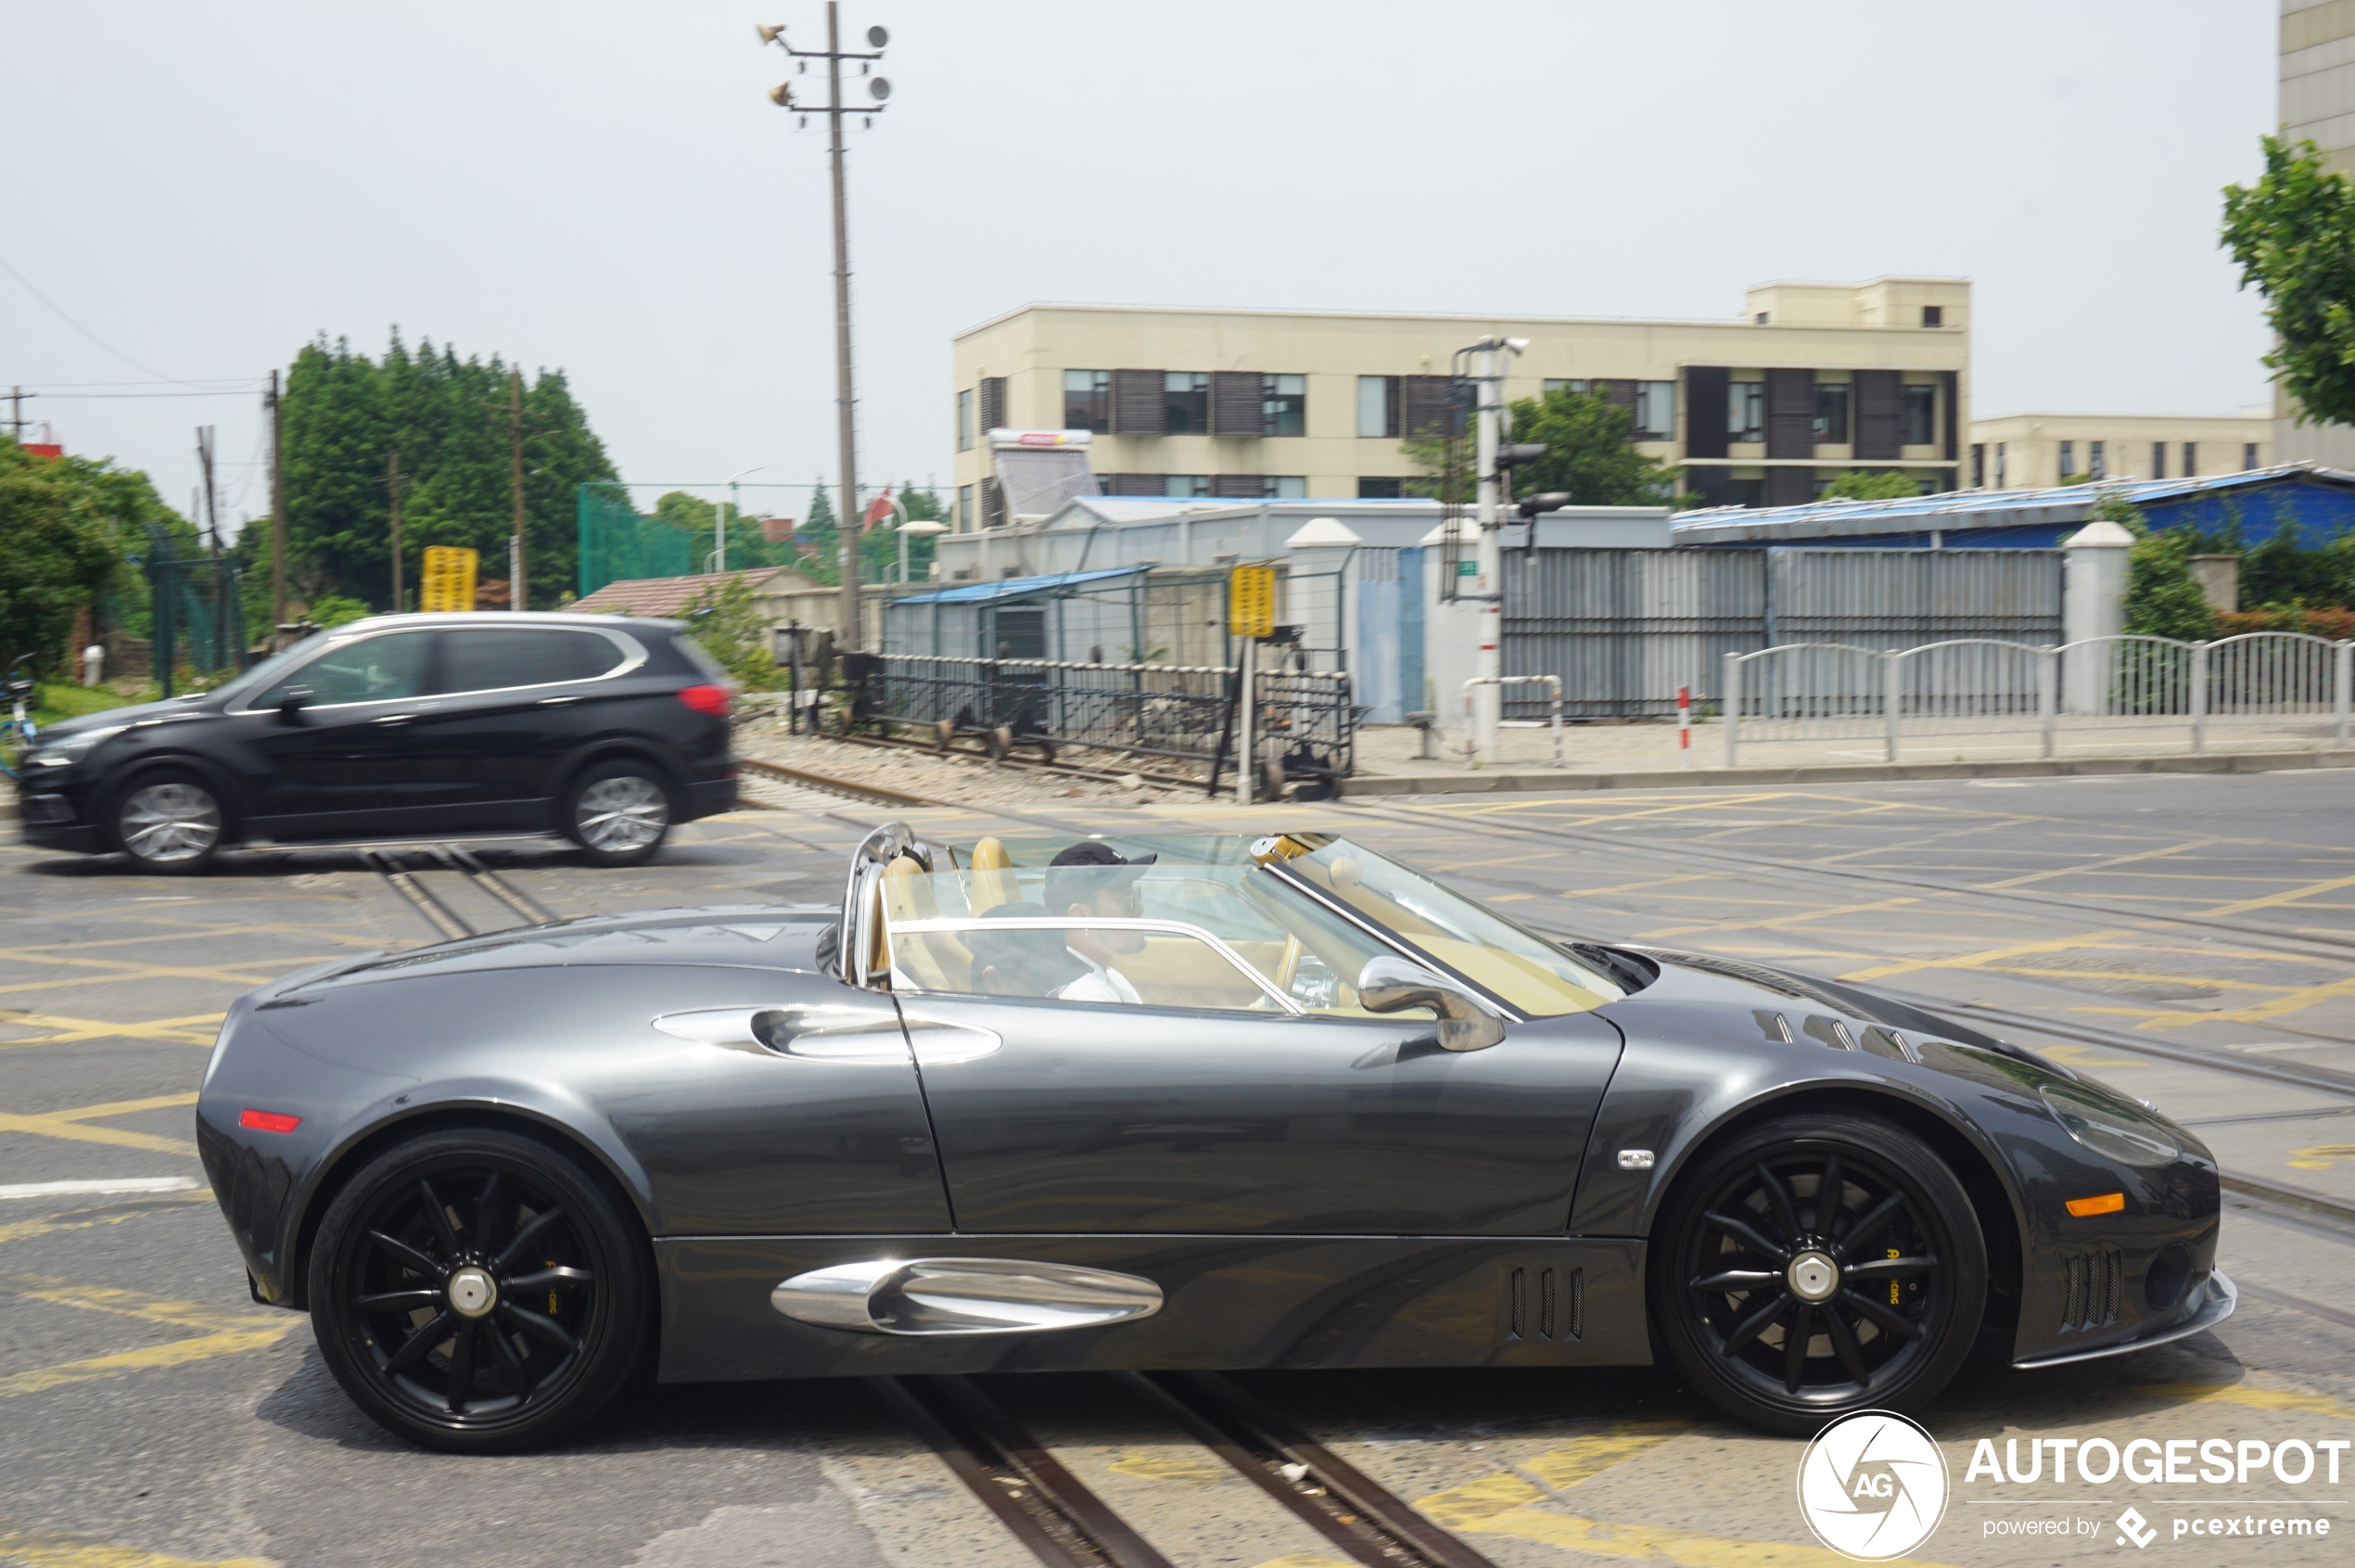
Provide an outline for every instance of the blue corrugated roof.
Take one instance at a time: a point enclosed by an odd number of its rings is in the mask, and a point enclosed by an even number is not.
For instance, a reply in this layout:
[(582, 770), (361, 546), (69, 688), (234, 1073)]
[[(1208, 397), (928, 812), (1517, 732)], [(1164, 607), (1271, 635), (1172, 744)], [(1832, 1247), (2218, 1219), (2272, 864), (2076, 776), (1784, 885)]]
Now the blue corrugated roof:
[(1679, 515), (1671, 524), (1675, 538), (1686, 543), (1947, 530), (1972, 528), (2013, 528), (2082, 522), (2105, 494), (2116, 494), (2144, 508), (2255, 488), (2303, 482), (2355, 491), (2355, 475), (2302, 462), (2225, 474), (2176, 479), (2093, 483), (2028, 490), (1953, 491), (1887, 501), (1829, 501), (1774, 508), (1715, 508)]
[(1147, 570), (1143, 566), (1132, 566), (1086, 571), (1008, 579), (962, 585), (919, 595), (907, 596), (891, 601), (896, 605), (987, 602), (1044, 593), (1077, 584)]

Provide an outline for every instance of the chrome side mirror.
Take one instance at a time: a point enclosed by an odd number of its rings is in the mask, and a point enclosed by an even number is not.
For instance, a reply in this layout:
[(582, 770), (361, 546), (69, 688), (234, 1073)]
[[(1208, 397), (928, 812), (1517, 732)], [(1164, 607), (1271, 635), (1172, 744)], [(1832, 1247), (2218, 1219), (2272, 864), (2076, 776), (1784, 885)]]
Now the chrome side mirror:
[(1475, 1052), (1499, 1043), (1505, 1037), (1504, 1020), (1488, 1002), (1466, 987), (1422, 965), (1396, 957), (1376, 956), (1366, 962), (1356, 984), (1361, 1005), (1371, 1013), (1387, 1013), (1419, 1006), (1431, 1007), (1438, 1013), (1437, 1037), (1441, 1048), (1453, 1052)]

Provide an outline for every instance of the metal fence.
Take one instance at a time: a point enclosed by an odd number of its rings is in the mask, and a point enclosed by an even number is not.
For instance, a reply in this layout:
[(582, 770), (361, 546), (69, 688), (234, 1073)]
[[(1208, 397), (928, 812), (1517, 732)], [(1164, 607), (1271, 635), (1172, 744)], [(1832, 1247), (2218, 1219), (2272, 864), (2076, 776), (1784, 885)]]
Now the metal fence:
[[(1682, 686), (1702, 706), (1725, 700), (1719, 684), (1728, 656), (1794, 644), (1832, 644), (1878, 652), (1944, 642), (2044, 642), (2061, 634), (2061, 552), (2025, 550), (1879, 551), (1782, 547), (1772, 549), (1546, 549), (1505, 555), (1502, 659), (1508, 675), (1558, 674), (1563, 679), (1565, 712), (1572, 718), (1668, 718)], [(1508, 718), (1543, 719), (1545, 699), (1527, 686), (1507, 696)]]
[[(931, 732), (946, 721), (950, 734), (989, 734), (1003, 728), (1013, 740), (1083, 746), (1145, 759), (1197, 765), (1204, 771), (1232, 746), (1238, 672), (1229, 667), (1113, 664), (884, 655), (869, 682), (863, 713)], [(1288, 777), (1345, 777), (1353, 762), (1356, 715), (1346, 673), (1295, 669), (1288, 659), (1255, 672), (1254, 759), (1279, 764)]]
[(2206, 644), (2124, 634), (2045, 646), (1986, 639), (1957, 639), (1889, 651), (1839, 644), (1797, 644), (1723, 656), (1725, 761), (1738, 767), (1743, 746), (1852, 742), (1894, 762), (1906, 743), (1993, 735), (2054, 755), (2067, 734), (2119, 739), (2122, 732), (2159, 744), (2180, 730), (2190, 751), (2203, 751), (2210, 730), (2225, 724), (2264, 728), (2289, 738), (2327, 736), (2343, 747), (2350, 738), (2350, 699), (2355, 697), (2355, 644), (2297, 633), (2259, 632)]

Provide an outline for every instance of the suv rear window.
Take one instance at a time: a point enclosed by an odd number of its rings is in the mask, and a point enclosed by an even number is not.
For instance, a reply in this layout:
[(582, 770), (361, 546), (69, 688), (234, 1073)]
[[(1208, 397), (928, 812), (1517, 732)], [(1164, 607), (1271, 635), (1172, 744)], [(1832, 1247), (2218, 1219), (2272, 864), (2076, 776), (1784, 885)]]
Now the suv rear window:
[(456, 628), (445, 633), (443, 688), (450, 693), (498, 690), (592, 679), (608, 672), (623, 662), (624, 651), (606, 637), (592, 632), (542, 628)]

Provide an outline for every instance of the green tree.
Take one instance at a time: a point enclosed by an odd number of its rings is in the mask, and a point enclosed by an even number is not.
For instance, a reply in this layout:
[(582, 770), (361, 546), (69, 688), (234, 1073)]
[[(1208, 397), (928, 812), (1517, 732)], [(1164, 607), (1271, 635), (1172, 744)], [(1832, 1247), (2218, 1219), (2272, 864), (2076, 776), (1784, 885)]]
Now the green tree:
[[(73, 458), (46, 459), (25, 452), (16, 440), (0, 436), (0, 665), (23, 653), (36, 653), (38, 669), (58, 668), (77, 609), (91, 606), (123, 578), (120, 525), (108, 504), (141, 491), (153, 498), (144, 476), (112, 468), (108, 463)], [(135, 487), (118, 482), (113, 477), (136, 479)]]
[(1920, 493), (1918, 482), (1901, 471), (1844, 470), (1833, 477), (1818, 499), (1886, 500), (1916, 498)]
[[(513, 525), (511, 453), (505, 417), (508, 368), (502, 360), (460, 359), (453, 349), (421, 342), (414, 351), (395, 334), (380, 362), (352, 351), (346, 340), (315, 339), (298, 354), (284, 393), (285, 463), (291, 591), (299, 602), (329, 592), (389, 607), (389, 507), (385, 478), (388, 453), (399, 448), (404, 475), (413, 481), (403, 506), (404, 580), (414, 585), (423, 547), (437, 543), (481, 551), (481, 576), (503, 579)], [(583, 481), (613, 479), (616, 472), (559, 371), (543, 371), (528, 381), (523, 401), (525, 528), (532, 604), (547, 606), (578, 585), (576, 487)]]
[(2355, 184), (2328, 167), (2311, 140), (2292, 145), (2281, 136), (2262, 138), (2266, 171), (2252, 186), (2226, 185), (2221, 242), (2241, 268), (2243, 287), (2254, 287), (2264, 296), (2276, 346), (2263, 360), (2296, 402), (2299, 422), (2355, 424)]
[[(712, 553), (719, 505), (674, 490), (658, 498), (652, 515), (681, 529), (698, 542), (694, 569), (704, 570)], [(757, 518), (748, 516), (740, 510), (731, 510), (727, 532), (727, 567), (732, 571), (784, 565), (782, 549), (769, 540)]]
[(838, 552), (839, 526), (822, 478), (814, 485), (808, 517), (796, 528), (796, 544), (808, 543), (815, 547), (815, 554), (792, 562), (806, 575), (820, 583), (835, 584), (840, 580)]
[(2104, 495), (2094, 509), (2094, 517), (2118, 523), (2136, 537), (2129, 556), (2123, 630), (2127, 634), (2166, 637), (2187, 642), (2214, 638), (2220, 623), (2189, 572), (2188, 557), (2196, 547), (2196, 537), (2191, 529), (2152, 530), (2143, 514), (2122, 496), (2113, 492)]
[(757, 609), (749, 579), (734, 578), (706, 586), (680, 608), (679, 617), (688, 622), (693, 635), (746, 690), (774, 690), (779, 684), (770, 625)]
[[(1513, 496), (1566, 491), (1575, 505), (1661, 505), (1675, 501), (1675, 474), (1670, 467), (1635, 449), (1633, 412), (1604, 398), (1562, 387), (1535, 399), (1518, 400), (1510, 405), (1510, 440), (1546, 445), (1546, 457), (1514, 470)], [(1445, 439), (1436, 426), (1401, 444), (1401, 453), (1436, 477), (1435, 491), (1445, 483)], [(1469, 502), (1470, 493), (1440, 499)]]

